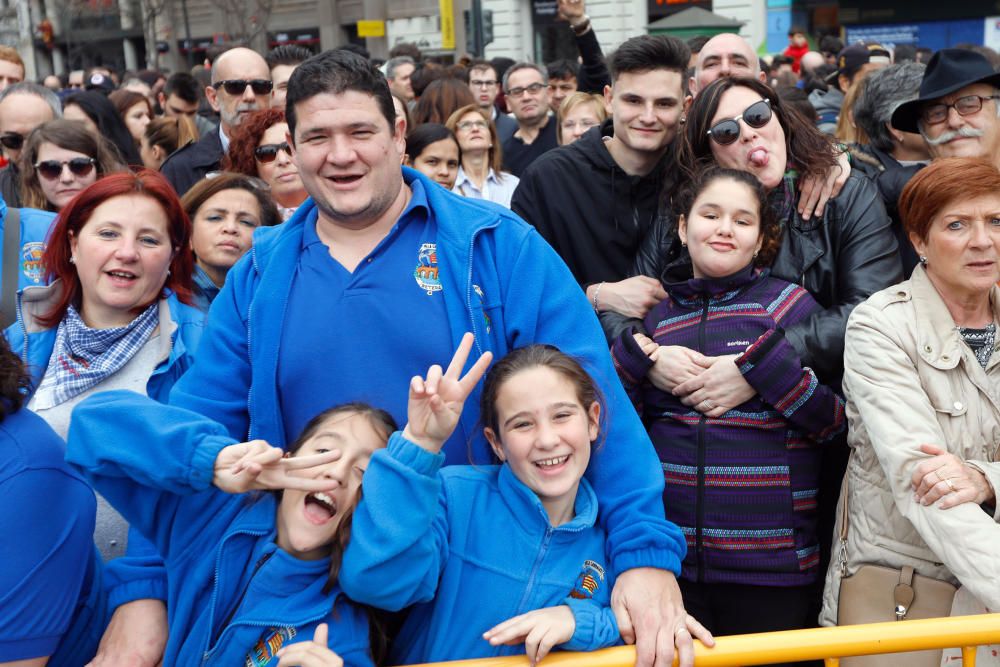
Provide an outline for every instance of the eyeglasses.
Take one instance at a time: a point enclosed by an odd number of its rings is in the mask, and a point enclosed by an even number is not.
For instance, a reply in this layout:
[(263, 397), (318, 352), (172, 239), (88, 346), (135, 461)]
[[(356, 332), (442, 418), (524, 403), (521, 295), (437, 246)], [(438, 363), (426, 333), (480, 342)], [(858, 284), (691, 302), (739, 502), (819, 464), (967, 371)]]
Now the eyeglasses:
[(474, 79), (469, 82), (471, 87), (480, 88), (490, 88), (494, 87), (498, 84), (498, 80), (476, 80)]
[(547, 84), (537, 82), (525, 87), (520, 87), (512, 88), (506, 91), (507, 96), (515, 98), (521, 98), (526, 92), (530, 92), (532, 94), (536, 94), (547, 87)]
[(23, 146), (25, 140), (25, 136), (14, 132), (0, 134), (0, 143), (6, 148), (12, 150), (20, 150)]
[(464, 121), (457, 123), (456, 128), (460, 130), (483, 129), (487, 129), (488, 125), (485, 121), (481, 120), (472, 120), (468, 121)]
[(264, 144), (257, 147), (254, 152), (255, 157), (258, 162), (265, 164), (273, 162), (276, 159), (278, 151), (283, 151), (290, 156), (291, 152), (288, 142), (282, 142), (277, 144)]
[(96, 163), (95, 158), (83, 157), (78, 157), (67, 161), (49, 160), (39, 162), (34, 165), (36, 172), (48, 180), (54, 180), (59, 178), (62, 174), (64, 166), (68, 166), (71, 173), (76, 176), (80, 177), (84, 177), (88, 175), (94, 170)]
[(214, 89), (224, 88), (225, 92), (232, 96), (242, 95), (249, 85), (252, 89), (254, 95), (263, 95), (268, 94), (272, 91), (273, 85), (272, 80), (262, 79), (245, 80), (241, 79), (235, 79), (233, 80), (224, 80), (211, 84)]
[(950, 108), (954, 108), (961, 117), (976, 113), (981, 110), (984, 100), (997, 100), (1000, 96), (990, 96), (968, 95), (959, 98), (950, 104), (941, 103), (931, 104), (924, 107), (921, 114), (921, 118), (924, 123), (930, 125), (938, 124), (947, 120)]
[(741, 131), (738, 121), (742, 118), (745, 123), (750, 127), (757, 129), (764, 127), (772, 119), (772, 111), (770, 105), (770, 100), (765, 98), (747, 107), (741, 115), (734, 118), (721, 121), (715, 124), (707, 133), (718, 145), (730, 145), (739, 138)]

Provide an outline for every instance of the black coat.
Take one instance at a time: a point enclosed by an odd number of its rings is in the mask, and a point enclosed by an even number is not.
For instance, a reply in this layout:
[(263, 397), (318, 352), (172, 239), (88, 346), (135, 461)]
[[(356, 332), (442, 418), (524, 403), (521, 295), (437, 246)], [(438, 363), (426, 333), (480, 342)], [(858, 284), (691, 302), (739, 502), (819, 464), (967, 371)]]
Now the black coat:
[[(822, 217), (803, 221), (796, 211), (785, 226), (777, 256), (771, 266), (771, 275), (804, 286), (822, 307), (823, 311), (785, 331), (785, 337), (799, 355), (803, 365), (813, 368), (822, 382), (838, 386), (843, 372), (844, 340), (847, 320), (855, 305), (865, 301), (870, 295), (903, 280), (897, 242), (880, 196), (869, 178), (855, 172), (851, 175), (839, 194), (828, 203)], [(640, 247), (633, 274), (657, 277), (662, 281), (665, 268), (678, 258), (682, 251), (672, 216), (661, 215)], [(614, 312), (601, 313), (601, 320), (610, 341), (631, 325), (643, 330), (642, 320), (628, 319)]]
[(218, 130), (205, 133), (197, 142), (190, 143), (172, 153), (163, 164), (160, 170), (181, 198), (195, 184), (209, 173), (220, 170), (220, 164), (224, 154)]

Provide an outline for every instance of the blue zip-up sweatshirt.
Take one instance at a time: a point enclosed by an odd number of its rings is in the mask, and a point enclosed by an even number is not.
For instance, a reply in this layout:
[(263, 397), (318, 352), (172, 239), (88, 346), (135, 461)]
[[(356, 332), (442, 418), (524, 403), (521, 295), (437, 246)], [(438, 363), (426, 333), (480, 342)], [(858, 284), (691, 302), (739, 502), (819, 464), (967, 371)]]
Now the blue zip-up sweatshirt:
[[(205, 315), (197, 309), (182, 303), (172, 293), (160, 301), (160, 330), (166, 335), (160, 336), (165, 348), (168, 339), (171, 347), (163, 350), (164, 357), (156, 366), (146, 386), (147, 394), (156, 401), (165, 402), (172, 386), (191, 364), (203, 330)], [(17, 321), (4, 331), (11, 348), (20, 356), (32, 378), (32, 394), (41, 382), (49, 363), (55, 343), (57, 328), (43, 326), (36, 317), (48, 312), (59, 295), (61, 287), (58, 281), (50, 285), (28, 287), (18, 292)], [(112, 611), (122, 604), (139, 599), (166, 599), (166, 579), (161, 560), (152, 547), (141, 535), (130, 529), (126, 556), (111, 561), (105, 566), (104, 583), (109, 595), (108, 606)], [(139, 438), (126, 440), (134, 445), (144, 443)]]
[[(587, 474), (602, 507), (601, 521), (607, 532), (613, 573), (645, 565), (678, 572), (686, 548), (681, 532), (664, 518), (661, 498), (663, 483), (654, 449), (618, 379), (597, 319), (567, 267), (535, 230), (510, 211), (489, 202), (464, 198), (437, 187), (417, 171), (403, 168), (405, 182), (423, 181), (430, 216), (437, 226), (437, 257), (452, 346), (457, 347), (465, 331), (474, 332), (478, 354), (490, 349), (496, 359), (531, 343), (550, 343), (581, 360), (607, 398), (609, 419), (608, 445), (595, 452)], [(282, 226), (257, 229), (252, 250), (232, 268), (212, 310), (196, 363), (171, 391), (170, 403), (208, 416), (224, 425), (233, 439), (263, 439), (276, 446), (286, 445), (277, 385), (279, 350), (283, 330), (300, 326), (352, 326), (331, 314), (326, 322), (285, 322), (285, 312), (306, 225), (316, 223), (318, 209), (310, 198)], [(488, 463), (492, 455), (478, 424), (478, 410), (467, 409), (444, 451), (450, 461), (468, 460), (467, 443), (471, 443), (473, 463)], [(370, 373), (378, 375), (382, 364), (399, 363), (395, 358), (371, 359)], [(408, 359), (408, 365), (428, 367), (442, 359)], [(357, 355), (370, 332), (359, 332), (359, 347), (344, 352)], [(467, 404), (477, 406), (481, 389), (477, 386)], [(337, 380), (350, 384), (349, 376)]]
[(587, 480), (582, 478), (575, 503), (575, 518), (554, 529), (539, 498), (514, 475), (509, 466), (451, 466), (439, 471), (445, 456), (428, 452), (396, 433), (385, 450), (376, 451), (363, 478), (363, 497), (354, 514), (351, 540), (345, 554), (340, 577), (352, 599), (393, 611), (415, 603), (394, 643), (393, 665), (523, 654), (524, 646), (491, 646), (481, 634), (509, 618), (537, 609), (565, 604), (570, 606), (577, 624), (573, 638), (559, 647), (569, 650), (595, 650), (621, 642), (609, 599), (615, 578), (607, 571), (606, 534), (597, 522), (598, 500)]
[[(168, 585), (167, 603), (169, 634), (163, 665), (274, 666), (278, 661), (271, 656), (284, 644), (311, 640), (319, 622), (329, 623), (329, 646), (349, 665), (371, 665), (367, 614), (349, 601), (336, 585), (330, 593), (322, 592), (329, 576), (330, 560), (300, 561), (275, 545), (277, 500), (275, 494), (231, 495), (211, 486), (216, 456), (223, 448), (236, 442), (221, 426), (201, 416), (179, 408), (160, 405), (150, 399), (128, 391), (110, 391), (90, 396), (74, 410), (66, 457), (129, 522), (151, 539), (165, 560)], [(152, 443), (148, 448), (136, 448), (134, 442)]]
[[(29, 286), (44, 284), (45, 278), (41, 258), (44, 251), (48, 233), (56, 214), (51, 212), (28, 208), (20, 208), (20, 247), (17, 254), (17, 259), (20, 265), (18, 273), (18, 290)], [(8, 216), (8, 207), (5, 201), (0, 197), (0, 239), (2, 239)], [(2, 276), (3, 253), (0, 251), (0, 276)]]

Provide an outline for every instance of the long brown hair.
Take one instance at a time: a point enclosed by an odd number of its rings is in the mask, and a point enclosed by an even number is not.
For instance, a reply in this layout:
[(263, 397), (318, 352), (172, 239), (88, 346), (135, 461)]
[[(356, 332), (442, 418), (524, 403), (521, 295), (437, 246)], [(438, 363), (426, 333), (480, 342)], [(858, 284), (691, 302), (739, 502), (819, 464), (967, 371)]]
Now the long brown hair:
[(774, 90), (757, 80), (743, 77), (724, 77), (717, 80), (701, 91), (695, 99), (687, 115), (684, 135), (679, 152), (678, 162), (689, 178), (715, 163), (708, 132), (711, 128), (713, 118), (717, 112), (722, 95), (729, 90), (736, 87), (748, 88), (769, 101), (771, 109), (784, 132), (788, 164), (785, 168), (794, 167), (801, 177), (823, 174), (837, 164), (832, 148), (831, 141), (792, 107), (785, 105)]

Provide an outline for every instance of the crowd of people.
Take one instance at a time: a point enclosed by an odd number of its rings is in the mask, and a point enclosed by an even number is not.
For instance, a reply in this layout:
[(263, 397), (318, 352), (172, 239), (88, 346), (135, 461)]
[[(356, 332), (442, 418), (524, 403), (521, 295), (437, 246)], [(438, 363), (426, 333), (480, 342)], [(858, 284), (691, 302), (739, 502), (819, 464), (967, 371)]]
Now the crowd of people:
[[(810, 38), (793, 27), (786, 52), (764, 61), (739, 34), (690, 39), (636, 35), (605, 56), (582, 0), (558, 0), (580, 58), (544, 64), (498, 59), (439, 64), (405, 43), (380, 62), (354, 46), (321, 52), (283, 45), (264, 55), (237, 45), (189, 73), (115, 72), (99, 67), (31, 83), (15, 50), (1, 46), (0, 139), (7, 164), (0, 172), (0, 319), (0, 496), (6, 505), (0, 579), (0, 664), (109, 667), (201, 664), (300, 667), (409, 664), (524, 653), (533, 666), (550, 652), (635, 644), (637, 667), (693, 662), (694, 643), (712, 647), (716, 636), (1000, 610), (1000, 510), (1000, 339), (1000, 56), (979, 45), (928, 50)], [(928, 651), (878, 658), (874, 665), (938, 666), (950, 656)]]

